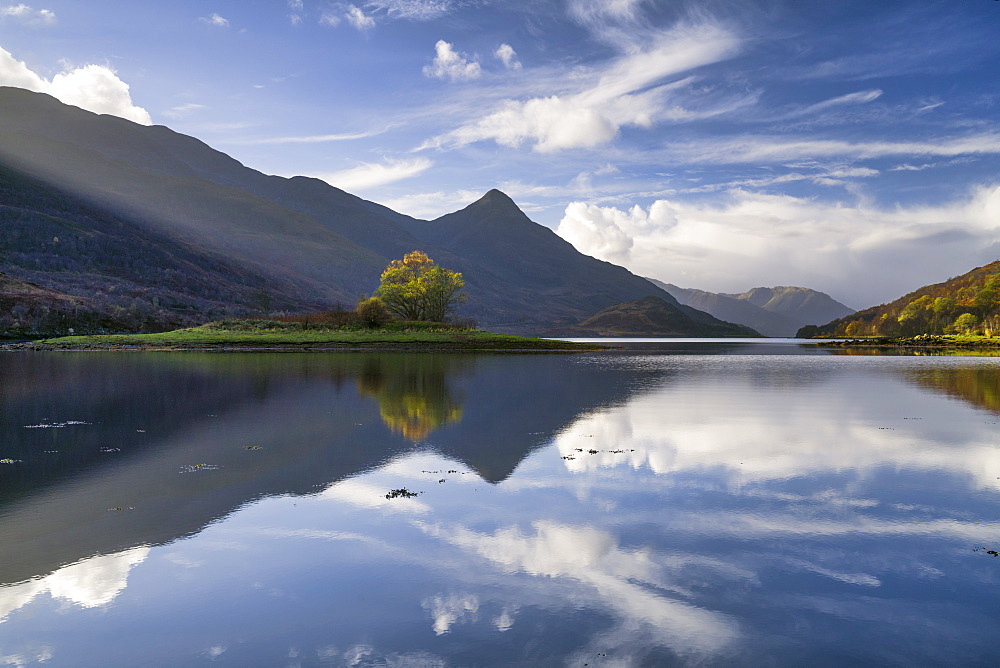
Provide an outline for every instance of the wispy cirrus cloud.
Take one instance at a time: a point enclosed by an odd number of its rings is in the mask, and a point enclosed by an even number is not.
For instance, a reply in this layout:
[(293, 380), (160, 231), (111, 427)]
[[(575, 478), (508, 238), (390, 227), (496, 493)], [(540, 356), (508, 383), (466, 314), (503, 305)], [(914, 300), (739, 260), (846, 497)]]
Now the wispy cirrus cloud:
[(364, 163), (354, 168), (318, 175), (319, 178), (336, 187), (349, 191), (361, 190), (378, 186), (413, 177), (427, 170), (435, 164), (430, 160), (425, 158), (416, 158), (407, 160), (389, 159), (382, 163)]
[(207, 25), (214, 26), (212, 27), (226, 28), (230, 26), (229, 20), (216, 13), (212, 13), (209, 17), (200, 17), (199, 21)]
[(515, 148), (527, 143), (537, 152), (551, 152), (565, 149), (594, 147), (610, 142), (624, 126), (649, 128), (656, 122), (671, 118), (682, 119), (717, 113), (713, 110), (693, 111), (669, 104), (669, 93), (693, 81), (689, 78), (677, 80), (678, 75), (698, 67), (730, 58), (739, 50), (740, 40), (732, 33), (713, 24), (706, 23), (698, 25), (682, 25), (661, 33), (649, 48), (620, 57), (605, 67), (578, 71), (561, 85), (567, 88), (545, 96), (523, 100), (509, 99), (502, 101), (494, 111), (424, 143), (421, 148), (461, 146), (490, 139), (500, 145)]
[(859, 159), (870, 159), (897, 156), (931, 156), (992, 155), (1000, 154), (1000, 133), (982, 133), (968, 136), (919, 141), (853, 141), (830, 139), (793, 139), (765, 136), (745, 136), (732, 139), (703, 141), (671, 144), (666, 150), (668, 154), (691, 163), (730, 164), (747, 163), (767, 163), (836, 157)]
[(426, 21), (441, 17), (466, 3), (455, 0), (370, 0), (364, 5), (374, 11), (382, 11), (390, 18), (407, 19), (421, 21)]
[(355, 140), (368, 138), (380, 135), (386, 132), (389, 128), (384, 129), (351, 133), (337, 133), (317, 135), (270, 137), (250, 139), (232, 140), (219, 143), (239, 145), (260, 145), (283, 144), (313, 144)]

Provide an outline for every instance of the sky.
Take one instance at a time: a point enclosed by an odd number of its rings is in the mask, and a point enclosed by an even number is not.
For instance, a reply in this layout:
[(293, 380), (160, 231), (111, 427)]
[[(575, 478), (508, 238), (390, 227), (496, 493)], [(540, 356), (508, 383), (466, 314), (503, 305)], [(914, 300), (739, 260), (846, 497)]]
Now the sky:
[(821, 290), (855, 309), (871, 306), (1000, 258), (1000, 4), (997, 0), (929, 1), (690, 0), (159, 0), (152, 2), (97, 0), (0, 1), (0, 83), (52, 94), (67, 103), (190, 134), (265, 174), (313, 176), (408, 215), (429, 219), (460, 209), (494, 187), (505, 191), (527, 214), (588, 254), (681, 287), (739, 293), (755, 286), (799, 285)]

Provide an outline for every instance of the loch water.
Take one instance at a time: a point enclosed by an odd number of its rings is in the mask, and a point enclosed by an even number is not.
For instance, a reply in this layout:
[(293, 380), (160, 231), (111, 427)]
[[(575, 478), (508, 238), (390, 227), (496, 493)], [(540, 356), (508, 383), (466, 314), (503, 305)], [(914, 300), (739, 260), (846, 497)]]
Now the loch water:
[(93, 353), (0, 352), (0, 666), (689, 666), (1000, 665), (1000, 358), (884, 355), (779, 342), (648, 341), (609, 352), (564, 355)]

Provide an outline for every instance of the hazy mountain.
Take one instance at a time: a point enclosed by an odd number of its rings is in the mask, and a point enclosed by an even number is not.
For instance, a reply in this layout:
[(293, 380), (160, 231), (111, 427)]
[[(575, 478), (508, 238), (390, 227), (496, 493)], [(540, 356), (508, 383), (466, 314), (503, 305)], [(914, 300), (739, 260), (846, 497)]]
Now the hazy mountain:
[(943, 282), (924, 286), (889, 303), (862, 310), (819, 326), (804, 327), (800, 332), (800, 336), (911, 336), (924, 333), (936, 334), (949, 333), (979, 333), (995, 336), (1000, 334), (1000, 261), (995, 261)]
[[(92, 290), (104, 272), (135, 285), (136, 299), (184, 302), (151, 289), (163, 282), (147, 271), (145, 258), (136, 267), (128, 249), (134, 237), (137, 246), (166, 248), (171, 258), (160, 263), (159, 272), (175, 271), (177, 263), (206, 268), (208, 258), (216, 265), (201, 277), (205, 283), (220, 282), (215, 301), (247, 307), (246, 286), (279, 309), (293, 303), (328, 308), (336, 303), (353, 304), (361, 293), (372, 293), (387, 262), (415, 249), (424, 250), (441, 265), (464, 273), (468, 298), (459, 315), (476, 318), (483, 326), (504, 331), (532, 332), (556, 324), (571, 325), (608, 306), (652, 295), (675, 303), (668, 293), (622, 268), (581, 254), (547, 228), (532, 222), (503, 194), (494, 190), (467, 208), (434, 221), (418, 221), (310, 178), (265, 176), (199, 141), (161, 126), (146, 127), (115, 117), (98, 115), (61, 103), (46, 95), (0, 87), (0, 179), (30, 183), (29, 190), (47, 189), (60, 199), (61, 222), (78, 219), (74, 243), (117, 229), (116, 253), (90, 248), (85, 253), (92, 266), (98, 257), (109, 267), (77, 267), (65, 245), (47, 247), (48, 259), (32, 269), (4, 258), (0, 268), (16, 278), (29, 278), (38, 284), (80, 294), (69, 285), (75, 275)], [(35, 252), (14, 233), (7, 238), (6, 254)], [(48, 216), (37, 200), (19, 208)], [(183, 293), (184, 272), (177, 270), (174, 291)], [(25, 219), (18, 230), (33, 230), (36, 223)], [(696, 321), (710, 317), (693, 311), (688, 314)]]
[(786, 286), (780, 286), (772, 288), (757, 287), (741, 294), (724, 295), (747, 301), (768, 311), (788, 316), (809, 324), (814, 324), (828, 321), (828, 319), (842, 317), (854, 312), (854, 310), (838, 302), (825, 293), (802, 287)]
[(653, 296), (615, 305), (601, 311), (572, 328), (558, 334), (584, 337), (591, 336), (700, 337), (759, 336), (758, 332), (744, 326), (722, 321), (714, 318), (694, 320), (689, 314), (693, 309)]
[(669, 292), (681, 303), (706, 312), (725, 321), (743, 324), (766, 336), (779, 337), (792, 337), (804, 325), (824, 322), (853, 313), (852, 309), (834, 300), (824, 293), (806, 288), (794, 287), (754, 288), (742, 294), (724, 294), (684, 288), (650, 279), (655, 284)]

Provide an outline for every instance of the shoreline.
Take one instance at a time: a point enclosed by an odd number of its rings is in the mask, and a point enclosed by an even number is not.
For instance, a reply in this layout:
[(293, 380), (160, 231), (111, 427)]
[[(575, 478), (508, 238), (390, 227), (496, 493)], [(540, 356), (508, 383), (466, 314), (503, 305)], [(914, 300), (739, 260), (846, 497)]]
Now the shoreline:
[(1000, 337), (965, 336), (959, 335), (928, 335), (924, 334), (911, 337), (902, 337), (859, 339), (849, 339), (819, 342), (814, 345), (822, 347), (883, 348), (906, 348), (942, 350), (1000, 350)]

